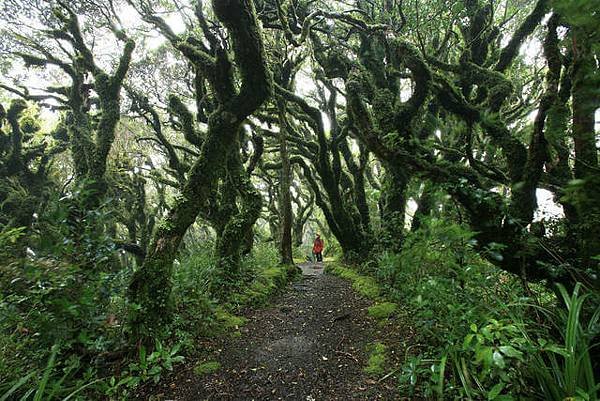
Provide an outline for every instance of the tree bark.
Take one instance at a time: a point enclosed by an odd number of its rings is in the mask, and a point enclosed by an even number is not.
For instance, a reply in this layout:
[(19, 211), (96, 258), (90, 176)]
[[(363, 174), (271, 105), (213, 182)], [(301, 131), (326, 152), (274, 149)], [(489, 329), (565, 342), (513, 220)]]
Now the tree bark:
[(280, 127), (279, 138), (279, 150), (281, 160), (279, 201), (280, 219), (280, 251), (281, 263), (285, 265), (289, 265), (293, 264), (292, 246), (292, 228), (293, 220), (291, 190), (291, 176), (292, 172), (289, 157), (286, 138), (287, 132), (286, 106), (284, 101), (280, 100), (278, 106)]
[[(598, 152), (596, 143), (595, 122), (595, 112), (599, 105), (594, 78), (598, 74), (591, 46), (591, 39), (587, 37), (584, 30), (575, 28), (573, 34), (574, 59), (572, 73), (572, 105), (573, 113), (572, 130), (574, 143), (575, 157), (574, 175), (581, 183), (581, 188), (573, 195), (579, 216), (577, 225), (578, 239), (581, 255), (584, 264), (589, 266), (592, 262), (591, 258), (600, 254), (600, 171), (598, 163)], [(598, 261), (594, 264), (598, 267)]]
[(239, 145), (230, 156), (232, 160), (228, 172), (232, 178), (232, 183), (240, 197), (241, 206), (237, 212), (229, 218), (217, 242), (216, 247), (218, 258), (218, 274), (222, 277), (218, 280), (219, 286), (215, 292), (219, 295), (225, 295), (240, 279), (240, 264), (241, 252), (247, 244), (248, 237), (252, 232), (252, 227), (260, 215), (262, 208), (262, 196), (251, 183), (250, 177), (245, 170), (238, 151)]
[(395, 166), (387, 163), (383, 184), (382, 182), (382, 235), (381, 242), (395, 252), (401, 252), (403, 242), (405, 235), (405, 226), (406, 195), (406, 191), (409, 181), (408, 173)]
[(411, 231), (414, 232), (421, 228), (425, 219), (430, 216), (431, 211), (434, 205), (433, 204), (434, 198), (432, 193), (434, 188), (432, 184), (426, 180), (422, 193), (417, 202), (417, 208), (414, 213), (413, 218), (411, 225)]
[[(179, 246), (186, 231), (194, 222), (215, 189), (219, 178), (225, 170), (228, 156), (233, 152), (237, 152), (238, 136), (242, 123), (271, 95), (272, 81), (266, 62), (261, 32), (252, 0), (239, 0), (223, 1), (213, 0), (213, 9), (217, 17), (227, 29), (233, 41), (233, 49), (242, 82), (238, 93), (232, 93), (231, 76), (215, 74), (211, 76), (216, 96), (220, 103), (208, 120), (207, 134), (199, 155), (188, 174), (188, 180), (175, 204), (157, 230), (142, 268), (134, 273), (129, 289), (129, 299), (133, 309), (130, 318), (133, 340), (152, 343), (153, 338), (162, 336), (172, 316), (170, 301), (172, 268)], [(236, 256), (229, 251), (242, 240), (233, 236), (238, 231), (233, 228), (238, 224), (242, 231), (254, 222), (260, 211), (260, 205), (248, 177), (240, 177), (239, 190), (243, 200), (242, 213), (225, 228), (218, 249), (224, 258), (221, 264), (223, 268), (233, 268), (228, 264), (237, 262)], [(206, 55), (186, 42), (181, 43), (175, 40), (175, 44), (197, 68), (213, 73), (231, 73), (231, 71), (221, 69)]]

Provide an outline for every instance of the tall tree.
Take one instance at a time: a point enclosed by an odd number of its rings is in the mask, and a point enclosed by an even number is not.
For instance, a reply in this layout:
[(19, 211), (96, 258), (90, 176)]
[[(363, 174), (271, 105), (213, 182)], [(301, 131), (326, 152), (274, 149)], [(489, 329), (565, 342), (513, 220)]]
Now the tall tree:
[(281, 263), (288, 265), (293, 264), (292, 247), (292, 232), (293, 218), (291, 188), (292, 171), (286, 138), (287, 132), (287, 122), (285, 102), (278, 101), (279, 120), (280, 124), (279, 139), (279, 153), (281, 160), (280, 183), (280, 205), (281, 217), (280, 234), (281, 236), (280, 243)]
[(87, 196), (83, 203), (87, 209), (92, 209), (99, 205), (107, 190), (106, 180), (107, 160), (115, 135), (115, 130), (120, 117), (121, 89), (129, 68), (135, 44), (122, 29), (117, 28), (116, 17), (110, 8), (103, 14), (116, 39), (124, 44), (116, 66), (112, 72), (107, 72), (98, 61), (90, 44), (94, 40), (85, 37), (81, 27), (80, 18), (67, 2), (57, 1), (47, 5), (43, 5), (38, 8), (39, 18), (49, 27), (27, 35), (17, 30), (18, 24), (9, 31), (13, 39), (17, 44), (14, 54), (22, 58), (27, 66), (47, 67), (52, 66), (59, 67), (70, 79), (71, 85), (65, 86), (43, 88), (47, 95), (35, 96), (58, 102), (67, 112), (65, 120), (76, 176)]
[[(239, 255), (242, 239), (258, 217), (261, 209), (261, 200), (242, 167), (239, 153), (240, 145), (240, 131), (245, 120), (269, 97), (271, 90), (271, 77), (265, 61), (261, 29), (257, 21), (253, 2), (249, 0), (228, 1), (224, 2), (214, 0), (212, 6), (215, 15), (227, 30), (236, 61), (231, 60), (224, 43), (217, 38), (207, 25), (203, 15), (202, 2), (197, 4), (197, 16), (204, 38), (190, 36), (186, 39), (174, 34), (164, 21), (156, 16), (148, 3), (135, 3), (144, 19), (158, 27), (176, 49), (194, 66), (199, 82), (207, 81), (211, 88), (213, 105), (200, 152), (188, 173), (187, 180), (179, 197), (155, 232), (149, 252), (141, 269), (134, 273), (130, 286), (129, 293), (130, 301), (138, 307), (133, 311), (130, 322), (135, 339), (148, 340), (160, 334), (171, 317), (169, 311), (171, 286), (170, 281), (173, 261), (184, 234), (210, 200), (220, 177), (225, 171), (231, 178), (230, 183), (242, 200), (241, 210), (228, 221), (217, 244), (221, 269), (225, 271), (237, 270), (239, 263)], [(241, 82), (238, 90), (235, 79), (236, 73), (240, 76)], [(200, 84), (195, 91), (203, 90)], [(211, 47), (207, 49), (205, 43), (209, 43)]]
[[(279, 13), (287, 16), (287, 24), (280, 18), (280, 27), (295, 45), (311, 39), (314, 57), (323, 75), (334, 82), (334, 91), (344, 94), (349, 133), (357, 137), (384, 166), (385, 176), (381, 190), (383, 214), (383, 240), (398, 251), (402, 244), (407, 185), (412, 180), (427, 180), (444, 189), (463, 207), (477, 236), (479, 250), (500, 268), (528, 279), (546, 279), (572, 282), (573, 277), (591, 283), (594, 276), (587, 275), (570, 249), (577, 249), (578, 255), (598, 253), (594, 240), (580, 238), (579, 243), (562, 248), (560, 256), (548, 251), (547, 238), (541, 238), (528, 229), (537, 208), (537, 189), (544, 186), (554, 192), (567, 211), (567, 225), (575, 227), (586, 203), (587, 221), (595, 225), (595, 179), (597, 155), (591, 117), (595, 108), (594, 97), (583, 89), (591, 87), (590, 40), (593, 30), (586, 31), (584, 40), (575, 40), (577, 57), (562, 49), (556, 30), (561, 24), (569, 29), (569, 38), (583, 33), (558, 14), (547, 22), (544, 36), (543, 55), (547, 65), (544, 88), (540, 85), (531, 87), (513, 85), (510, 78), (532, 72), (539, 82), (534, 66), (520, 60), (519, 49), (534, 33), (545, 15), (551, 10), (548, 1), (541, 0), (523, 10), (514, 10), (514, 15), (498, 13), (495, 5), (472, 0), (464, 0), (460, 7), (448, 9), (432, 3), (426, 5), (428, 12), (447, 18), (424, 20), (420, 11), (357, 0), (355, 9), (346, 10), (341, 3), (313, 3), (280, 8)], [(572, 98), (575, 170), (570, 171), (566, 120), (561, 120), (568, 100)], [(587, 189), (584, 196), (573, 197), (572, 185), (580, 183)], [(336, 153), (327, 148), (324, 165), (330, 157), (335, 171)], [(566, 270), (552, 268), (563, 258), (570, 260)], [(527, 112), (538, 111), (535, 120), (527, 123)], [(505, 188), (508, 200), (498, 196), (497, 187)], [(289, 20), (296, 20), (303, 29), (295, 30)], [(589, 259), (586, 268), (598, 265)], [(581, 177), (587, 178), (573, 182), (570, 177)], [(564, 241), (556, 237), (549, 241)]]
[[(28, 233), (31, 228), (35, 213), (40, 211), (45, 193), (50, 185), (50, 181), (48, 168), (54, 156), (64, 151), (66, 147), (64, 126), (60, 123), (55, 131), (48, 136), (48, 140), (53, 137), (56, 141), (55, 145), (49, 146), (49, 140), (38, 142), (34, 141), (34, 136), (41, 128), (34, 114), (25, 115), (29, 106), (23, 99), (14, 99), (6, 110), (0, 103), (0, 176), (2, 180), (0, 187), (0, 230), (16, 228), (25, 230), (24, 234)], [(17, 253), (21, 254), (25, 251), (25, 247), (21, 246)]]

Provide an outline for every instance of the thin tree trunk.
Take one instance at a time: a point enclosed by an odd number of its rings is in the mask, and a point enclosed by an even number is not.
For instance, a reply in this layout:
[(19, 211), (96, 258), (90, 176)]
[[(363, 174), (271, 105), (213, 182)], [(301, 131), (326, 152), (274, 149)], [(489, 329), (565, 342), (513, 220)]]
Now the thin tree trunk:
[(404, 232), (406, 201), (406, 191), (409, 180), (406, 173), (395, 166), (388, 164), (386, 170), (382, 187), (383, 206), (382, 213), (382, 221), (383, 235), (382, 242), (391, 249), (397, 252), (401, 250), (405, 234)]
[(411, 232), (417, 231), (417, 230), (422, 227), (424, 221), (430, 214), (433, 207), (433, 186), (428, 180), (424, 186), (423, 191), (417, 202), (417, 208), (414, 213), (413, 219), (411, 225)]
[(598, 153), (596, 145), (596, 134), (594, 129), (595, 119), (595, 111), (598, 106), (597, 97), (595, 93), (596, 88), (593, 81), (594, 74), (597, 74), (595, 63), (591, 49), (591, 43), (583, 30), (574, 30), (573, 39), (575, 49), (572, 78), (573, 135), (575, 152), (575, 159), (574, 174), (576, 179), (581, 180), (582, 186), (575, 196), (575, 203), (579, 213), (578, 232), (578, 240), (582, 258), (586, 266), (593, 262), (591, 258), (600, 253), (600, 171), (598, 167)]
[(285, 114), (286, 112), (285, 102), (281, 99), (278, 103), (280, 127), (279, 138), (279, 146), (281, 162), (280, 179), (280, 194), (279, 198), (280, 208), (280, 249), (281, 263), (285, 265), (293, 264), (292, 247), (292, 226), (293, 222), (291, 190), (291, 177), (292, 171), (288, 152), (286, 136), (287, 134), (287, 122)]

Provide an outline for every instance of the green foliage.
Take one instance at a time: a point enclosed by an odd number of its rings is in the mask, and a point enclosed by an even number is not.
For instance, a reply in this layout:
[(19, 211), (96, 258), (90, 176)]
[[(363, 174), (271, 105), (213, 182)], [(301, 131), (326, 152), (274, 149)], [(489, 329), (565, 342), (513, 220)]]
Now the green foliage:
[(141, 345), (138, 356), (138, 360), (129, 364), (128, 369), (124, 375), (130, 379), (125, 383), (130, 387), (135, 387), (141, 383), (152, 380), (154, 383), (158, 383), (162, 374), (166, 371), (172, 371), (174, 365), (183, 362), (184, 357), (178, 354), (180, 346), (176, 345), (170, 349), (163, 347), (160, 341), (157, 341), (154, 351), (148, 355), (144, 346)]
[(12, 228), (10, 227), (4, 227), (0, 232), (0, 255), (5, 256), (9, 256), (13, 245), (17, 243), (20, 238), (22, 238), (26, 229), (25, 227)]
[[(80, 366), (78, 360), (73, 358), (69, 358), (60, 371), (57, 366), (59, 363), (57, 359), (59, 355), (60, 348), (56, 343), (52, 348), (47, 362), (45, 368), (39, 371), (35, 370), (21, 378), (5, 385), (0, 384), (0, 401), (16, 399), (23, 401), (33, 400), (34, 401), (50, 401), (59, 399), (65, 401), (72, 400), (84, 400), (80, 393), (92, 386), (98, 385), (104, 380), (94, 378), (95, 371), (91, 370), (86, 371), (82, 378), (75, 376)], [(2, 395), (5, 386), (7, 389)]]
[[(341, 246), (334, 236), (327, 237), (327, 242), (323, 252), (323, 257), (331, 257), (335, 258), (341, 256), (343, 252)], [(308, 248), (308, 254), (312, 255), (312, 243)]]
[[(377, 261), (365, 264), (361, 269), (374, 275), (381, 284), (381, 301), (369, 310), (371, 315), (392, 300), (391, 305), (401, 305), (418, 337), (413, 340), (423, 345), (416, 354), (410, 352), (397, 375), (400, 391), (414, 397), (424, 397), (428, 399), (474, 399), (501, 400), (532, 399), (540, 388), (545, 395), (543, 399), (558, 400), (571, 399), (594, 400), (598, 390), (590, 359), (591, 339), (598, 335), (600, 312), (593, 306), (598, 304), (595, 297), (587, 309), (582, 308), (586, 299), (592, 301), (591, 294), (581, 295), (579, 284), (571, 296), (561, 287), (561, 299), (567, 308), (562, 310), (556, 303), (552, 294), (542, 287), (530, 284), (526, 291), (513, 277), (499, 272), (475, 252), (472, 232), (458, 225), (430, 218), (419, 230), (407, 237), (401, 254), (382, 253)], [(336, 266), (333, 270), (355, 280), (358, 273)], [(564, 345), (555, 345), (554, 334), (561, 332)], [(500, 254), (501, 247), (492, 244), (486, 252)], [(536, 310), (545, 311), (545, 320)], [(586, 325), (582, 319), (584, 315), (588, 316)]]
[(235, 315), (228, 311), (222, 307), (217, 307), (214, 314), (217, 324), (216, 331), (217, 329), (217, 334), (222, 334), (231, 333), (232, 331), (236, 331), (246, 323), (246, 319), (243, 317)]
[(56, 358), (59, 348), (56, 344), (52, 348), (49, 360), (45, 370), (44, 371), (42, 378), (39, 383), (38, 387), (34, 396), (33, 401), (41, 401), (44, 395), (45, 391), (51, 372), (54, 367)]
[(598, 23), (600, 22), (600, 18), (597, 13), (594, 3), (586, 0), (554, 0), (553, 4), (556, 8), (569, 22), (575, 26), (583, 27), (590, 30), (590, 32), (595, 32), (598, 36)]
[(37, 132), (41, 129), (40, 120), (39, 122), (38, 116), (32, 115), (24, 115), (19, 121), (20, 126), (22, 131), (26, 134), (33, 134)]
[[(473, 233), (458, 225), (445, 223), (436, 219), (431, 219), (419, 230), (408, 237), (401, 255), (385, 253), (378, 260), (376, 267), (368, 266), (381, 281), (386, 283), (387, 296), (403, 306), (413, 318), (412, 322), (419, 337), (427, 346), (418, 357), (409, 358), (408, 364), (400, 375), (400, 385), (412, 394), (420, 393), (428, 397), (478, 397), (483, 392), (485, 398), (495, 399), (485, 392), (492, 389), (499, 394), (507, 385), (512, 392), (524, 386), (518, 372), (522, 368), (523, 340), (519, 328), (514, 322), (502, 318), (507, 312), (507, 302), (518, 299), (521, 292), (509, 276), (499, 273), (479, 256), (474, 250)], [(452, 372), (451, 382), (447, 383), (444, 372)]]
[[(0, 389), (0, 395), (12, 391), (10, 397), (20, 398), (31, 390), (43, 377), (44, 372), (48, 372), (44, 401), (53, 393), (53, 399), (61, 399), (78, 390), (70, 399), (127, 399), (141, 383), (157, 381), (176, 364), (182, 361), (182, 354), (194, 354), (200, 336), (229, 335), (238, 331), (246, 320), (235, 314), (237, 309), (266, 302), (267, 297), (287, 282), (288, 272), (286, 267), (278, 266), (278, 254), (270, 244), (257, 244), (252, 253), (243, 260), (244, 283), (237, 284), (238, 291), (230, 294), (230, 304), (217, 304), (209, 289), (215, 262), (210, 244), (202, 247), (189, 248), (176, 267), (173, 281), (176, 312), (170, 331), (172, 337), (156, 343), (154, 349), (139, 348), (137, 359), (120, 361), (127, 367), (119, 369), (120, 375), (113, 374), (117, 366), (107, 364), (103, 356), (126, 349), (126, 338), (122, 323), (127, 311), (125, 293), (132, 270), (126, 269), (102, 272), (88, 270), (77, 265), (38, 256), (22, 260), (5, 259), (0, 274)], [(1, 238), (8, 244), (20, 235), (20, 230), (5, 230)], [(48, 351), (56, 342), (61, 344), (60, 351), (52, 358), (53, 368), (44, 369), (51, 355)], [(55, 252), (46, 247), (48, 253)]]
[[(398, 378), (399, 385), (403, 391), (412, 397), (419, 390), (426, 394), (432, 399), (435, 393), (438, 399), (443, 399), (443, 385), (446, 359), (443, 356), (439, 366), (435, 364), (435, 360), (423, 358), (421, 355), (415, 356), (410, 355), (404, 362)], [(423, 385), (420, 381), (424, 381)]]
[(292, 250), (294, 263), (303, 263), (306, 261), (307, 257), (308, 257), (312, 256), (310, 250), (307, 245), (302, 245), (300, 246), (294, 247)]
[(14, 261), (3, 266), (0, 275), (0, 286), (3, 290), (0, 298), (0, 376), (10, 378), (19, 374), (22, 369), (30, 369), (40, 364), (46, 356), (46, 350), (56, 343), (60, 343), (66, 356), (74, 349), (84, 350), (93, 354), (111, 351), (123, 345), (122, 332), (119, 322), (125, 277), (121, 272), (111, 273), (90, 273), (76, 266), (47, 259), (26, 259)]
[(95, 202), (96, 192), (93, 188), (94, 182), (89, 180), (80, 182), (72, 188), (70, 193), (65, 196), (53, 191), (49, 193), (49, 204), (44, 214), (36, 223), (34, 227), (36, 234), (31, 244), (42, 254), (83, 265), (108, 268), (112, 262), (116, 247), (113, 238), (107, 228), (114, 224), (114, 200), (108, 199), (93, 208), (88, 207), (90, 202)]
[(459, 393), (470, 398), (483, 396), (490, 400), (507, 400), (516, 399), (508, 394), (525, 394), (527, 389), (525, 379), (521, 374), (524, 369), (525, 356), (531, 349), (527, 341), (521, 334), (521, 327), (509, 320), (503, 320), (489, 319), (482, 328), (472, 323), (469, 327), (471, 332), (465, 336), (461, 346), (452, 347), (448, 354), (449, 362), (453, 364), (454, 377), (449, 388), (456, 388)]
[[(159, 76), (155, 93), (177, 93), (166, 110), (160, 107), (119, 128), (121, 83), (129, 66), (134, 42), (115, 32), (126, 49), (120, 60), (103, 53), (101, 65), (120, 65), (114, 77), (99, 70), (94, 47), (87, 49), (88, 35), (104, 43), (105, 24), (98, 25), (97, 11), (73, 5), (86, 40), (75, 43), (76, 62), (55, 47), (77, 23), (62, 25), (69, 17), (66, 7), (11, 0), (0, 15), (9, 39), (2, 47), (1, 72), (24, 82), (13, 82), (15, 91), (0, 90), (1, 100), (17, 105), (18, 125), (0, 109), (0, 342), (0, 399), (130, 399), (136, 386), (157, 381), (186, 355), (198, 352), (198, 336), (239, 334), (241, 308), (262, 304), (290, 278), (291, 269), (278, 266), (277, 245), (258, 241), (250, 256), (215, 258), (215, 234), (200, 221), (186, 234), (183, 249), (171, 249), (140, 282), (156, 284), (139, 301), (158, 299), (157, 308), (140, 308), (137, 301), (128, 306), (125, 295), (133, 273), (144, 258), (117, 249), (123, 239), (145, 251), (156, 220), (167, 214), (169, 202), (180, 205), (161, 228), (173, 231), (160, 240), (181, 239), (179, 220), (209, 219), (236, 215), (229, 227), (245, 233), (262, 211), (257, 190), (270, 199), (269, 218), (282, 213), (271, 184), (241, 187), (225, 154), (241, 156), (240, 172), (258, 156), (278, 162), (269, 135), (287, 128), (292, 153), (306, 164), (295, 171), (294, 194), (311, 178), (312, 195), (320, 195), (310, 224), (333, 221), (324, 256), (340, 256), (341, 248), (332, 231), (343, 241), (346, 261), (363, 261), (376, 228), (383, 228), (376, 260), (352, 269), (333, 263), (330, 270), (348, 280), (359, 293), (375, 301), (368, 314), (383, 321), (401, 311), (418, 334), (397, 380), (411, 398), (508, 400), (531, 397), (537, 389), (547, 399), (598, 399), (590, 352), (598, 335), (598, 301), (577, 286), (571, 294), (561, 287), (558, 301), (552, 292), (499, 272), (484, 260), (508, 262), (512, 273), (544, 267), (550, 280), (580, 264), (591, 279), (597, 279), (598, 243), (598, 228), (596, 147), (580, 145), (577, 105), (597, 101), (600, 24), (597, 1), (571, 0), (497, 2), (432, 0), (411, 8), (358, 0), (350, 11), (343, 1), (293, 2), (296, 27), (321, 27), (300, 34), (310, 41), (311, 63), (304, 60), (304, 42), (295, 44), (299, 53), (282, 64), (294, 89), (293, 74), (308, 68), (318, 87), (315, 96), (283, 96), (280, 100), (290, 102), (288, 128), (277, 123), (269, 106), (260, 112), (268, 131), (246, 121), (271, 92), (269, 70), (276, 71), (288, 38), (266, 39), (265, 52), (276, 59), (264, 60), (261, 30), (231, 1), (204, 5), (208, 21), (223, 21), (207, 29), (191, 28), (181, 46), (194, 56), (199, 75), (187, 74), (185, 55), (172, 52), (177, 46), (140, 50), (147, 56), (129, 78), (132, 87)], [(129, 329), (122, 324), (129, 308), (159, 313), (172, 304), (173, 318), (153, 348), (132, 348)], [(544, 228), (511, 219), (510, 213), (528, 215), (522, 193), (533, 193), (543, 181), (564, 206), (566, 217)], [(405, 201), (431, 192), (421, 184), (429, 180), (441, 193), (426, 212), (441, 218), (424, 221), (420, 230), (405, 237)], [(29, 66), (45, 68), (50, 63), (69, 73), (39, 76), (57, 81), (50, 88), (27, 88), (29, 71), (11, 71), (16, 50)], [(49, 96), (67, 129), (50, 133), (38, 106), (12, 97)], [(551, 13), (560, 17), (556, 53), (559, 84), (551, 82), (550, 43), (531, 47), (552, 31)], [(383, 374), (385, 346), (377, 342), (370, 351), (369, 374)], [(219, 74), (212, 74), (214, 57), (193, 50), (209, 44), (244, 57), (217, 57)], [(180, 11), (173, 1), (159, 0), (149, 22)], [(469, 221), (479, 237), (495, 240), (476, 252), (475, 233), (455, 221)], [(107, 164), (140, 184), (132, 193), (133, 181), (105, 175)], [(385, 182), (382, 173), (397, 165), (404, 176)], [(84, 78), (80, 91), (69, 91), (70, 73)], [(565, 262), (558, 267), (538, 256), (550, 253)], [(270, 174), (258, 167), (251, 173), (256, 183)], [(546, 100), (552, 103), (542, 121), (532, 121), (533, 110), (542, 117)], [(579, 177), (578, 164), (587, 165), (591, 177)], [(230, 235), (223, 243), (241, 245), (241, 238)], [(129, 143), (116, 155), (115, 140)], [(385, 214), (386, 199), (399, 210)], [(304, 261), (309, 245), (293, 256)], [(110, 6), (100, 20), (110, 24)], [(531, 135), (540, 124), (541, 142)], [(148, 148), (128, 146), (138, 141), (148, 143)], [(141, 92), (148, 104), (156, 96)], [(337, 153), (346, 144), (350, 154)], [(301, 21), (309, 13), (315, 21)]]
[(558, 285), (559, 291), (567, 310), (560, 309), (550, 317), (560, 331), (563, 343), (559, 345), (551, 343), (544, 338), (537, 338), (538, 352), (534, 353), (530, 367), (530, 371), (542, 392), (545, 400), (554, 401), (569, 399), (594, 401), (599, 399), (600, 381), (595, 376), (590, 351), (594, 347), (599, 345), (591, 342), (600, 332), (600, 309), (596, 308), (588, 318), (583, 317), (585, 313), (584, 304), (591, 294), (581, 294), (582, 288), (578, 282), (570, 296), (563, 285)]
[[(9, 230), (19, 225), (29, 224), (30, 215), (33, 211), (32, 207), (37, 201), (31, 193), (31, 188), (28, 188), (26, 183), (22, 182), (18, 177), (5, 177), (0, 182), (0, 223), (3, 230)], [(27, 226), (24, 230), (28, 228)]]

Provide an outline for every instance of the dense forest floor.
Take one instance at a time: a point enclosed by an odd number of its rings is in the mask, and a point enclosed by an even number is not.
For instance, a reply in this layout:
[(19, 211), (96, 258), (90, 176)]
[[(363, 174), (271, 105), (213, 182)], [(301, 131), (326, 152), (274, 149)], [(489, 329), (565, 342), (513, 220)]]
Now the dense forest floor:
[[(201, 361), (190, 361), (166, 380), (161, 388), (146, 388), (139, 399), (178, 400), (353, 400), (398, 399), (395, 382), (382, 375), (377, 377), (366, 372), (365, 367), (369, 365), (369, 349), (384, 336), (392, 338), (393, 334), (366, 313), (372, 302), (355, 293), (348, 281), (323, 272), (323, 268), (304, 263), (302, 280), (289, 285), (284, 292), (274, 298), (267, 308), (246, 311), (248, 322), (241, 329), (241, 335), (207, 342), (204, 346), (208, 349), (212, 364)], [(213, 368), (217, 371), (203, 374), (200, 367)]]

